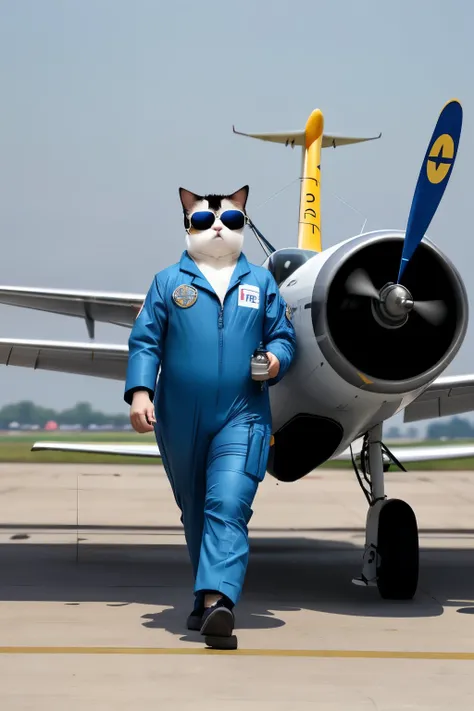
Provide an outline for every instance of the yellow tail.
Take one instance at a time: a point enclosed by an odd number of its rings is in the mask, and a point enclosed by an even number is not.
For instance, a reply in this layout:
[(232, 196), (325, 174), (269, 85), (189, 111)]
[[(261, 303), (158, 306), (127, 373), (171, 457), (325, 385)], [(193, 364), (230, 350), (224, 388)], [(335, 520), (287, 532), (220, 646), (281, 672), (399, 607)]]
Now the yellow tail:
[(337, 147), (374, 140), (380, 138), (381, 134), (369, 137), (353, 137), (329, 133), (323, 134), (324, 124), (323, 113), (317, 108), (311, 114), (306, 124), (305, 130), (265, 133), (245, 133), (232, 128), (235, 134), (264, 141), (281, 144), (292, 147), (301, 147), (303, 151), (303, 166), (302, 170), (298, 238), (298, 248), (322, 252), (321, 227), (320, 170), (320, 164), (321, 148)]
[(312, 112), (307, 122), (305, 130), (305, 141), (303, 161), (303, 172), (301, 180), (299, 227), (298, 236), (298, 248), (306, 249), (321, 252), (322, 248), (321, 230), (320, 167), (324, 122), (323, 113), (317, 109)]

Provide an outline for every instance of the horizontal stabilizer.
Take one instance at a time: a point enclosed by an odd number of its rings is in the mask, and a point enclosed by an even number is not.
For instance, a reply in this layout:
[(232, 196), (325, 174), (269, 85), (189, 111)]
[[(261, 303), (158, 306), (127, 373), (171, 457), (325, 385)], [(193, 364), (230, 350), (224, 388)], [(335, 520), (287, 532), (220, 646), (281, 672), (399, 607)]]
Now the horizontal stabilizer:
[[(277, 133), (246, 133), (238, 131), (233, 126), (233, 132), (238, 135), (253, 138), (264, 141), (282, 144), (293, 147), (297, 146), (304, 147), (305, 143), (305, 131), (292, 131)], [(382, 134), (371, 137), (349, 137), (333, 134), (323, 133), (322, 148), (332, 147), (335, 148), (339, 146), (347, 145), (379, 139)]]

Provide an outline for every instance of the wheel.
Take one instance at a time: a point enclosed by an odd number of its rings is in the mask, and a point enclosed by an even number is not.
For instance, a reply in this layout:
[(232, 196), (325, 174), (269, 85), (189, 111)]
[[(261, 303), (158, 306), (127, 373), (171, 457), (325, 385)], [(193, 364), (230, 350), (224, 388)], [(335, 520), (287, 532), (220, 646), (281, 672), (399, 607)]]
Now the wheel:
[(211, 648), (225, 650), (236, 650), (238, 645), (237, 635), (231, 635), (226, 637), (222, 636), (217, 636), (205, 635), (204, 640), (206, 645)]
[(415, 514), (409, 505), (403, 501), (395, 499), (387, 501), (379, 513), (377, 551), (378, 555), (377, 570), (377, 586), (382, 599), (408, 600), (413, 598), (417, 590), (419, 570), (419, 551), (418, 528)]

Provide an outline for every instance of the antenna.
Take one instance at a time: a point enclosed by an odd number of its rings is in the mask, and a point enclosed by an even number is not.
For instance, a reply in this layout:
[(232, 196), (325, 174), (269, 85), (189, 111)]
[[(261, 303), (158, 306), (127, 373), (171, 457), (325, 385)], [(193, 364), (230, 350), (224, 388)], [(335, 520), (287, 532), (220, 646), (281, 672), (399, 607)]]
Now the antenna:
[(259, 243), (266, 255), (268, 257), (277, 250), (268, 242), (268, 241), (248, 217), (248, 223)]

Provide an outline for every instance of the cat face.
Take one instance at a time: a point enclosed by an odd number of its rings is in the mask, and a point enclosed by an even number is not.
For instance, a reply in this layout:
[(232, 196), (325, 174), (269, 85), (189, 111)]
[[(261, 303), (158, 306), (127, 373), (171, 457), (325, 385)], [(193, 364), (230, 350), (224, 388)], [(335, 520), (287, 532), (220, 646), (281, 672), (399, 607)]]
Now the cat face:
[[(244, 225), (236, 229), (231, 229), (222, 222), (219, 218), (222, 213), (227, 210), (240, 210), (245, 213), (245, 207), (248, 197), (249, 187), (245, 186), (231, 195), (214, 195), (200, 196), (181, 188), (179, 192), (184, 214), (184, 221), (187, 232), (186, 243), (188, 252), (192, 256), (199, 258), (211, 257), (217, 259), (223, 259), (227, 257), (238, 257), (242, 251), (244, 235)], [(190, 223), (190, 219), (195, 212), (210, 210), (217, 218), (209, 228), (200, 230), (195, 229)]]

